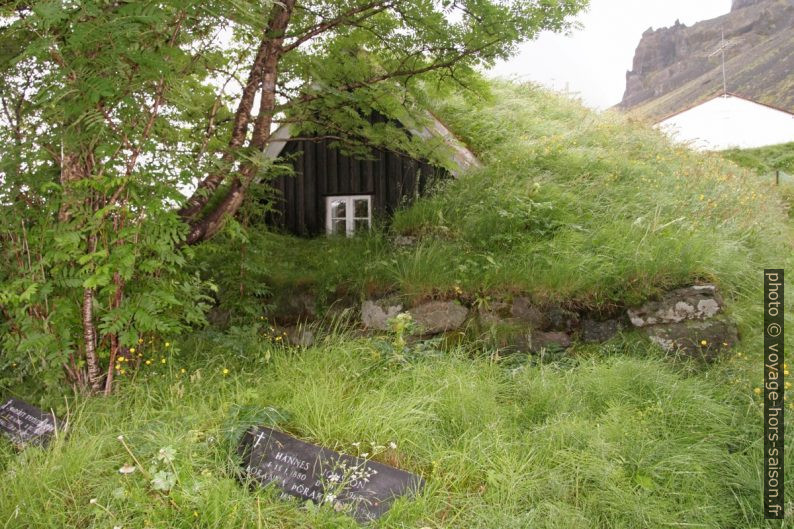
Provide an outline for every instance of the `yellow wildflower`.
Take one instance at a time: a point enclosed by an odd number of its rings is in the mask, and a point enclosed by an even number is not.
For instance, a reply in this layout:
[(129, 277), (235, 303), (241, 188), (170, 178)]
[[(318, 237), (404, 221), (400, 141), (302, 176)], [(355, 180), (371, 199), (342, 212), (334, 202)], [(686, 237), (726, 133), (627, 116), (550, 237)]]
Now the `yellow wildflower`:
[(166, 363), (166, 359), (164, 358), (165, 357), (161, 358), (161, 363), (164, 364)]
[(132, 347), (128, 350), (132, 353), (135, 353), (136, 351), (137, 350), (133, 347)]
[(700, 341), (701, 346), (706, 346), (708, 344), (707, 340), (703, 339), (702, 341), (701, 339), (701, 343)]
[(166, 347), (170, 347), (171, 343), (170, 345), (170, 342), (165, 342), (164, 346)]
[(757, 387), (753, 390), (756, 395), (760, 395), (761, 393), (761, 388)]
[(147, 359), (145, 362), (146, 365), (151, 365), (151, 363), (152, 363), (150, 359)]
[(229, 370), (228, 368), (224, 368), (222, 372), (224, 376), (229, 374)]

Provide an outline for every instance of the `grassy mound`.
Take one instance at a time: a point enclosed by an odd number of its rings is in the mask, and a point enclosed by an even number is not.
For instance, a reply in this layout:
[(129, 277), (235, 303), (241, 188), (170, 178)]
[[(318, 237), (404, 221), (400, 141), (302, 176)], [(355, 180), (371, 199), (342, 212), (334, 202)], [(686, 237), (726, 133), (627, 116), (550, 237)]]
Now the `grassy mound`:
[[(274, 286), (315, 285), (319, 292), (330, 292), (342, 285), (356, 295), (396, 289), (413, 298), (458, 296), (461, 290), (472, 298), (519, 292), (530, 295), (539, 302), (549, 301), (591, 308), (637, 302), (665, 289), (701, 280), (716, 281), (729, 296), (757, 296), (758, 271), (764, 264), (781, 263), (788, 254), (779, 242), (789, 237), (782, 203), (769, 181), (716, 155), (701, 155), (671, 144), (663, 135), (616, 114), (596, 114), (575, 102), (528, 85), (494, 85), (491, 99), (474, 105), (459, 98), (443, 105), (440, 114), (480, 156), (486, 166), (440, 188), (435, 194), (399, 211), (390, 226), (352, 240), (319, 238), (308, 240), (262, 232), (255, 233), (247, 247), (259, 253), (238, 255), (227, 249), (216, 254), (215, 266), (239, 270), (264, 270), (260, 276), (249, 276), (252, 283), (267, 282)], [(387, 241), (394, 234), (418, 236), (418, 246), (396, 250)]]

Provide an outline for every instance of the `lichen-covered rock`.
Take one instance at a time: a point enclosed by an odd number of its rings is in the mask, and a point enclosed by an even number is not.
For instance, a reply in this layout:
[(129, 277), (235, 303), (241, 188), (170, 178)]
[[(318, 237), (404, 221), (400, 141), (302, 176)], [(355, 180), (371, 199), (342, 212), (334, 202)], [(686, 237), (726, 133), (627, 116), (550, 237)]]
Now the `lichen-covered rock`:
[(530, 300), (525, 297), (518, 297), (513, 300), (510, 309), (510, 313), (513, 318), (535, 329), (542, 329), (546, 324), (546, 319), (543, 313), (537, 307), (533, 306)]
[(427, 336), (434, 335), (453, 330), (459, 329), (465, 322), (469, 312), (467, 308), (456, 302), (450, 301), (433, 301), (413, 308), (408, 311), (416, 325), (418, 334)]
[(672, 291), (666, 294), (661, 300), (648, 302), (640, 307), (628, 310), (628, 316), (633, 325), (637, 327), (643, 327), (651, 325), (674, 323), (690, 320), (703, 320), (717, 315), (722, 309), (723, 301), (714, 285), (697, 285)]
[(539, 353), (542, 349), (553, 350), (563, 350), (569, 348), (572, 343), (570, 336), (566, 333), (562, 332), (535, 332), (531, 334), (531, 340), (529, 350), (534, 353)]
[(727, 318), (723, 317), (715, 317), (707, 320), (691, 320), (670, 324), (649, 326), (644, 329), (649, 338), (664, 349), (671, 352), (680, 351), (691, 357), (710, 361), (717, 357), (723, 351), (732, 348), (738, 341), (738, 331), (735, 323)]
[(598, 343), (606, 342), (615, 336), (622, 328), (621, 321), (614, 319), (603, 321), (598, 321), (586, 319), (581, 322), (581, 338), (583, 342)]
[(570, 332), (579, 326), (579, 315), (576, 313), (561, 307), (553, 307), (548, 308), (545, 312), (545, 325), (544, 329), (552, 331), (565, 332)]
[(369, 329), (380, 330), (389, 330), (389, 326), (388, 321), (398, 315), (403, 309), (403, 305), (396, 298), (390, 297), (377, 300), (368, 300), (363, 302), (361, 310), (361, 316), (363, 325)]
[(504, 325), (513, 323), (513, 319), (510, 312), (512, 306), (506, 302), (496, 302), (492, 302), (478, 308), (477, 311), (477, 315), (478, 321), (481, 327), (488, 327)]

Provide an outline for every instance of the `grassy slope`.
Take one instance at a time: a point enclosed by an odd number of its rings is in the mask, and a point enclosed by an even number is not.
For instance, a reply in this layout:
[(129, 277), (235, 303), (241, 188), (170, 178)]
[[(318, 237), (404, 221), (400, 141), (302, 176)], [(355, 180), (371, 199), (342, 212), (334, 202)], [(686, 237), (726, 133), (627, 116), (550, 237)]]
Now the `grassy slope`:
[[(235, 482), (234, 436), (246, 425), (265, 421), (261, 412), (271, 406), (284, 412), (279, 427), (305, 439), (356, 455), (355, 443), (398, 444), (374, 457), (424, 475), (429, 487), (416, 502), (400, 502), (381, 523), (381, 527), (529, 528), (766, 527), (762, 514), (760, 401), (752, 389), (760, 383), (759, 267), (784, 266), (791, 247), (779, 202), (746, 173), (716, 157), (704, 157), (673, 148), (653, 132), (611, 116), (594, 116), (575, 104), (528, 87), (497, 87), (494, 102), (476, 111), (462, 111), (458, 102), (444, 108), (445, 117), (479, 150), (488, 168), (450, 185), (447, 191), (397, 215), (394, 230), (423, 236), (419, 249), (393, 251), (382, 233), (353, 240), (305, 241), (269, 234), (255, 236), (245, 255), (271, 263), (266, 274), (279, 283), (332, 286), (341, 281), (364, 290), (396, 285), (416, 296), (451, 295), (456, 285), (471, 293), (526, 291), (541, 299), (572, 298), (579, 304), (623, 303), (696, 278), (718, 279), (742, 325), (743, 340), (734, 355), (706, 369), (673, 362), (634, 334), (623, 335), (603, 346), (576, 346), (565, 360), (545, 364), (518, 357), (503, 359), (475, 348), (443, 347), (441, 342), (399, 352), (387, 341), (330, 335), (308, 350), (286, 350), (249, 322), (227, 332), (203, 331), (166, 349), (162, 341), (139, 348), (154, 364), (124, 377), (115, 397), (90, 399), (65, 395), (40, 395), (38, 402), (70, 418), (71, 433), (45, 450), (31, 448), (20, 454), (0, 441), (0, 527), (229, 527), (356, 527), (352, 521), (331, 511), (298, 509), (267, 491), (250, 492)], [(117, 470), (132, 460), (116, 438), (120, 434), (147, 469), (163, 446), (175, 448), (178, 480), (168, 498), (153, 491), (140, 471), (126, 477)], [(228, 254), (218, 254), (239, 270)]]
[[(18, 456), (0, 442), (3, 493), (0, 497), (0, 520), (4, 527), (307, 527), (356, 527), (355, 523), (327, 508), (317, 512), (298, 509), (267, 491), (249, 492), (234, 481), (233, 443), (227, 440), (269, 406), (289, 414), (279, 427), (316, 442), (356, 455), (355, 443), (398, 444), (375, 458), (425, 475), (429, 485), (418, 501), (401, 503), (382, 521), (381, 527), (537, 528), (656, 527), (680, 524), (697, 527), (762, 527), (758, 406), (745, 380), (737, 386), (726, 383), (742, 365), (725, 366), (691, 377), (645, 351), (642, 345), (627, 339), (596, 354), (581, 354), (575, 363), (511, 370), (486, 357), (473, 358), (463, 352), (427, 351), (400, 359), (369, 342), (333, 339), (318, 348), (296, 353), (275, 347), (243, 359), (206, 354), (187, 363), (174, 357), (164, 366), (145, 368), (135, 385), (125, 382), (118, 395), (107, 399), (70, 399), (70, 437), (55, 442), (49, 450), (29, 449)], [(173, 447), (179, 480), (168, 499), (153, 492), (141, 472), (122, 476), (117, 469), (133, 461), (116, 438), (121, 434), (145, 468), (153, 464), (160, 448)], [(193, 341), (190, 348), (217, 352), (218, 342)], [(226, 365), (233, 365), (228, 377), (221, 373)]]
[[(757, 287), (756, 273), (766, 260), (782, 259), (787, 252), (774, 243), (788, 237), (780, 201), (768, 181), (715, 155), (705, 157), (671, 145), (661, 134), (612, 114), (595, 115), (578, 104), (528, 86), (496, 86), (492, 100), (473, 110), (458, 100), (439, 109), (447, 121), (472, 145), (486, 163), (486, 167), (449, 184), (435, 195), (397, 213), (390, 232), (421, 236), (417, 248), (393, 250), (382, 230), (354, 240), (303, 240), (266, 233), (255, 234), (251, 247), (263, 249), (263, 258), (246, 254), (248, 259), (267, 259), (265, 279), (277, 285), (314, 285), (322, 294), (344, 284), (356, 295), (397, 288), (412, 297), (454, 297), (461, 288), (469, 299), (495, 294), (528, 293), (541, 302), (548, 300), (583, 306), (605, 306), (635, 302), (667, 288), (703, 279), (717, 281), (730, 296), (750, 296)], [(216, 266), (240, 267), (225, 250), (217, 255)]]
[(761, 174), (767, 174), (772, 173), (776, 170), (780, 170), (790, 174), (794, 174), (794, 143), (788, 143), (786, 144), (776, 145), (752, 149), (731, 149), (723, 152), (724, 156), (739, 165), (755, 170)]

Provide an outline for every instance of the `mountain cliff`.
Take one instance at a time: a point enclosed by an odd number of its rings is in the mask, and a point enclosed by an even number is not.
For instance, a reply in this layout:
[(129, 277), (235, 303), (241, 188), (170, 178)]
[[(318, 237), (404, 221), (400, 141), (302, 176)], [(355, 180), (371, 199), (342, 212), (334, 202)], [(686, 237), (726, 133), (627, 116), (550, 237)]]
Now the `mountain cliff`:
[(731, 13), (689, 26), (677, 22), (674, 26), (655, 30), (649, 29), (644, 33), (635, 53), (632, 70), (627, 73), (624, 97), (618, 107), (654, 121), (708, 99), (723, 92), (722, 56), (719, 52), (724, 32), (727, 91), (764, 103), (794, 112), (794, 32), (790, 31), (794, 24), (794, 0), (733, 0)]

